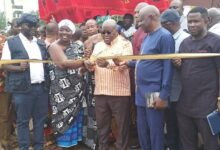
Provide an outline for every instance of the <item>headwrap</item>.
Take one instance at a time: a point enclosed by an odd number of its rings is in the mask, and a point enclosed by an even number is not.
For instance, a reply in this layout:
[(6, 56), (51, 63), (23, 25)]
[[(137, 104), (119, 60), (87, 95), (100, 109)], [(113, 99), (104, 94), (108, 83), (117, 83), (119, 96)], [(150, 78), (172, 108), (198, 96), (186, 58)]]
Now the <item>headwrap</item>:
[(76, 30), (76, 28), (73, 22), (67, 19), (63, 19), (65, 20), (61, 20), (58, 25), (59, 29), (60, 28), (63, 26), (67, 26), (72, 32), (72, 34), (74, 34)]

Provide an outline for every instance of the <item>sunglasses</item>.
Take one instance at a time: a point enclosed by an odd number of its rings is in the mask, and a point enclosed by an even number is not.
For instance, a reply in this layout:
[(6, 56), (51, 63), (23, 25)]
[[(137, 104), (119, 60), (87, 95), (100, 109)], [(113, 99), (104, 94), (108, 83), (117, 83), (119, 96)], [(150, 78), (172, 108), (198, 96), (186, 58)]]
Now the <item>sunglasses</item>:
[(163, 26), (164, 25), (171, 25), (172, 23), (168, 21), (164, 22), (161, 22)]
[(169, 9), (178, 9), (180, 7), (176, 6), (173, 6), (169, 7)]
[(37, 25), (28, 23), (25, 23), (25, 26), (26, 24), (29, 28), (36, 27), (37, 27)]
[(102, 31), (101, 34), (105, 35), (105, 34), (109, 35), (113, 32), (107, 31)]

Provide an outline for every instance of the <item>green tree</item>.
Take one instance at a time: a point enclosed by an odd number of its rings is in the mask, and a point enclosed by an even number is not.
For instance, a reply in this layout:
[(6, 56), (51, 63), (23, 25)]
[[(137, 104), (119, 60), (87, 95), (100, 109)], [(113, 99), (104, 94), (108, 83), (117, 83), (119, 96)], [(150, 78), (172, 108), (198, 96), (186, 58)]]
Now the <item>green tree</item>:
[(5, 30), (7, 24), (6, 23), (6, 17), (4, 12), (0, 12), (0, 30)]

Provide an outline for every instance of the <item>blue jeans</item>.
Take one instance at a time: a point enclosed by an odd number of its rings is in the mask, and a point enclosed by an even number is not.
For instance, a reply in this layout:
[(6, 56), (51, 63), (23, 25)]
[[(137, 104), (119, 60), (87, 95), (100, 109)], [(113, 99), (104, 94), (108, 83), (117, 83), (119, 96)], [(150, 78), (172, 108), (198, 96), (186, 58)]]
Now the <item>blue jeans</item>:
[(43, 150), (44, 140), (44, 135), (43, 131), (44, 127), (44, 122), (47, 116), (48, 110), (48, 91), (45, 90), (43, 84), (34, 84), (31, 91), (27, 93), (19, 93), (13, 94), (13, 104), (14, 104), (17, 117), (16, 124), (17, 124), (18, 136), (19, 150), (29, 150), (30, 143), (29, 122), (32, 117), (33, 119), (34, 135), (34, 139), (33, 144), (34, 150)]
[(140, 106), (137, 106), (137, 125), (139, 140), (141, 146), (141, 150), (164, 150), (164, 110), (157, 110)]

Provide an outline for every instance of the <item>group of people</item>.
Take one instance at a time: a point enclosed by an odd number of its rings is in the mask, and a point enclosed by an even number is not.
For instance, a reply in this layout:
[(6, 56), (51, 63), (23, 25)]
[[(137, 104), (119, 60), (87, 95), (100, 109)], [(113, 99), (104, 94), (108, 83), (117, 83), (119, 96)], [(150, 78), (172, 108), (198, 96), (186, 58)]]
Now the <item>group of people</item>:
[[(10, 150), (9, 137), (11, 132), (10, 115), (11, 103), (15, 111), (18, 142), (20, 150), (28, 150), (32, 142), (33, 150), (44, 150), (44, 126), (47, 116), (51, 118), (51, 126), (56, 139), (56, 144), (63, 149), (75, 149), (81, 141), (91, 149), (110, 150), (111, 137), (115, 137), (115, 149), (120, 150), (128, 150), (129, 136), (137, 136), (139, 147), (143, 150), (198, 150), (198, 139), (201, 135), (204, 150), (218, 150), (218, 137), (212, 134), (206, 117), (220, 106), (219, 96), (220, 58), (210, 58), (162, 60), (147, 59), (126, 61), (118, 59), (118, 56), (156, 54), (187, 53), (220, 53), (220, 10), (216, 8), (207, 9), (202, 7), (193, 7), (185, 17), (183, 13), (183, 2), (179, 0), (172, 0), (168, 9), (161, 13), (155, 6), (142, 2), (137, 5), (134, 11), (134, 16), (130, 14), (125, 14), (122, 21), (117, 23), (113, 18), (105, 20), (102, 25), (98, 25), (96, 19), (88, 19), (77, 27), (72, 21), (65, 19), (58, 23), (50, 22), (44, 27), (39, 29), (39, 38), (35, 38), (38, 21), (37, 17), (31, 14), (24, 14), (16, 21), (15, 25), (20, 31), (15, 33), (7, 39), (2, 50), (1, 60), (21, 59), (26, 61), (15, 64), (5, 64), (1, 66), (0, 86), (6, 90), (0, 90), (0, 142), (5, 150)], [(29, 123), (31, 118), (33, 122), (33, 142), (30, 138)], [(51, 62), (41, 63), (28, 62), (32, 60), (51, 60)], [(108, 55), (114, 58), (109, 60)]]

